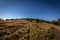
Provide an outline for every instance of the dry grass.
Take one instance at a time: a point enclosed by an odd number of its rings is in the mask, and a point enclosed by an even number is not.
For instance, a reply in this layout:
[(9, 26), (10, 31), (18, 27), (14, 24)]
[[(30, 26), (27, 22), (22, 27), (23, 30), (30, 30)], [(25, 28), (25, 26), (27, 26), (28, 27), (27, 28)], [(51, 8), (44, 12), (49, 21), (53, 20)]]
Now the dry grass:
[(56, 28), (60, 30), (60, 27), (58, 27), (55, 25), (50, 24), (42, 22), (43, 23), (38, 22), (40, 23), (36, 23), (35, 21), (31, 22), (24, 20), (16, 20), (18, 21), (15, 20), (13, 21), (4, 21), (2, 25), (0, 22), (0, 40), (55, 40), (55, 34), (54, 29)]

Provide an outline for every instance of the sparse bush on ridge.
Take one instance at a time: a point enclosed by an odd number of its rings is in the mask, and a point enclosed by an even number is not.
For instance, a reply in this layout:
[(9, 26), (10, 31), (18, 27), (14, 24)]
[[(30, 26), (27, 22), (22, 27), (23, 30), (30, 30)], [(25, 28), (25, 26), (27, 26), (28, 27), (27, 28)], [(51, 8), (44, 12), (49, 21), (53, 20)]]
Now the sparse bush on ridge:
[(32, 22), (32, 21), (36, 21), (37, 23), (40, 22), (44, 22), (49, 23), (49, 21), (44, 20), (36, 18), (22, 18), (25, 20)]
[(60, 18), (56, 21), (54, 20), (50, 22), (51, 24), (58, 25), (60, 26)]
[[(56, 22), (55, 20), (49, 21), (41, 19), (35, 18), (23, 18), (19, 19), (6, 19), (6, 21), (10, 20), (14, 21), (12, 20), (26, 20), (32, 22), (32, 21), (36, 21), (38, 23), (39, 22), (43, 22), (50, 23), (56, 25), (60, 25), (60, 17)], [(2, 21), (4, 20), (0, 18), (0, 21)]]

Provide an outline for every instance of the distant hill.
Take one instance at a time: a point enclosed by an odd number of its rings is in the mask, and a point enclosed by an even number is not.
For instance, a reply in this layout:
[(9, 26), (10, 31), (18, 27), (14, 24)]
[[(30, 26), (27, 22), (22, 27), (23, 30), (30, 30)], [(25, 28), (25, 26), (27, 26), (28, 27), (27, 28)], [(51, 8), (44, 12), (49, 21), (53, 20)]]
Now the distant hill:
[(53, 24), (48, 21), (40, 19), (30, 18), (24, 18), (20, 19), (13, 19), (1, 20), (0, 23), (0, 40), (60, 40), (60, 26), (56, 25)]

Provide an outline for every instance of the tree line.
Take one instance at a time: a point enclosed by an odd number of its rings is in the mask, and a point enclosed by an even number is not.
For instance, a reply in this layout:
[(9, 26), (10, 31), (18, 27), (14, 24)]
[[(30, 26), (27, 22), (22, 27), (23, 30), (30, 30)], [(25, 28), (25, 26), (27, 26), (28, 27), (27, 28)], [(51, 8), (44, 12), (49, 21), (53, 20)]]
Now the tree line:
[[(55, 20), (49, 21), (37, 18), (23, 18), (19, 19), (5, 19), (7, 20), (26, 20), (32, 22), (32, 21), (36, 21), (37, 23), (40, 22), (44, 22), (56, 25), (60, 25), (60, 18), (57, 19), (59, 20)], [(3, 21), (4, 19), (1, 19), (0, 17), (0, 21)]]
[(50, 21), (51, 24), (58, 25), (60, 26), (60, 18), (57, 20)]

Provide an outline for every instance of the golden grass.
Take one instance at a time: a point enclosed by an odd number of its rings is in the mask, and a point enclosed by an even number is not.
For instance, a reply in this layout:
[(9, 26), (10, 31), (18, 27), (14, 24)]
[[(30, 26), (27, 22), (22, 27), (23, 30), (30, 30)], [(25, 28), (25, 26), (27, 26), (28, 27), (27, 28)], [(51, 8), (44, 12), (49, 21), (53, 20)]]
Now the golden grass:
[[(1, 28), (0, 26), (0, 40), (54, 40), (55, 38), (54, 28), (53, 30), (52, 27), (54, 27), (58, 29), (60, 29), (60, 28), (54, 25), (42, 22), (43, 23), (38, 22), (40, 23), (36, 23), (35, 21), (31, 22), (24, 20), (25, 21), (21, 21), (17, 20), (19, 21), (10, 21), (12, 22), (8, 21), (3, 24), (2, 25), (4, 27)], [(0, 25), (1, 26), (1, 23)], [(2, 33), (3, 33), (3, 34), (2, 35)]]

